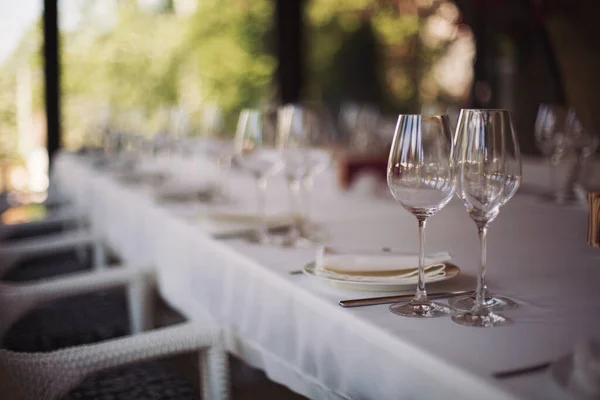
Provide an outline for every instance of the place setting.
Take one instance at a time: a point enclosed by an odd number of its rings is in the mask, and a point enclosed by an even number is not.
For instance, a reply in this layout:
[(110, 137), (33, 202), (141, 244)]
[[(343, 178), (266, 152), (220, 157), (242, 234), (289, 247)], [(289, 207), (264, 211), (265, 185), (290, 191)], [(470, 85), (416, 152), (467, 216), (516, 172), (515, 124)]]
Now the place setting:
[[(517, 192), (521, 178), (521, 158), (509, 110), (462, 110), (453, 142), (447, 116), (399, 115), (388, 161), (387, 174), (388, 187), (396, 201), (416, 218), (418, 230), (418, 253), (397, 252), (390, 249), (356, 249), (322, 246), (317, 249), (314, 261), (291, 273), (301, 273), (316, 281), (355, 291), (384, 292), (384, 296), (371, 298), (343, 299), (339, 304), (345, 308), (392, 303), (389, 308), (391, 313), (403, 317), (426, 318), (449, 316), (455, 323), (475, 327), (491, 327), (508, 325), (514, 322), (502, 313), (518, 307), (514, 300), (489, 292), (486, 280), (486, 268), (487, 230), (502, 208)], [(425, 223), (447, 204), (456, 194), (463, 202), (478, 231), (480, 242), (480, 270), (476, 286), (461, 290), (432, 292), (430, 297), (425, 285), (452, 279), (460, 274), (460, 267), (452, 263), (450, 252), (427, 254), (425, 248)], [(415, 296), (399, 295), (394, 296), (389, 293), (403, 291), (416, 286)], [(448, 299), (448, 305), (430, 299)]]
[[(327, 237), (310, 216), (314, 178), (328, 168), (332, 160), (329, 151), (318, 146), (326, 141), (319, 126), (320, 115), (308, 106), (288, 105), (272, 111), (253, 109), (245, 109), (240, 112), (235, 135), (228, 148), (229, 168), (239, 176), (233, 176), (229, 173), (218, 175), (221, 187), (225, 178), (230, 191), (243, 195), (252, 190), (242, 176), (251, 177), (256, 195), (256, 210), (251, 212), (245, 204), (215, 204), (214, 208), (204, 210), (198, 214), (197, 222), (201, 229), (217, 239), (242, 239), (255, 244), (291, 248), (311, 247)], [(274, 177), (283, 177), (287, 188), (289, 202), (288, 211), (271, 212), (267, 206), (268, 184)]]
[[(510, 110), (462, 109), (454, 133), (446, 115), (399, 115), (393, 131), (385, 174), (389, 199), (378, 201), (373, 193), (338, 192), (327, 199), (312, 181), (333, 164), (335, 151), (319, 133), (318, 117), (309, 106), (291, 104), (272, 109), (245, 109), (240, 113), (233, 138), (226, 140), (218, 134), (191, 138), (171, 138), (168, 151), (148, 152), (130, 136), (124, 156), (137, 159), (134, 166), (125, 170), (133, 174), (160, 168), (168, 173), (163, 181), (154, 183), (125, 183), (120, 175), (113, 173), (114, 180), (141, 190), (154, 204), (198, 229), (201, 234), (226, 244), (222, 249), (257, 258), (275, 273), (267, 274), (269, 281), (286, 276), (289, 283), (319, 294), (342, 313), (355, 313), (369, 323), (369, 306), (377, 306), (377, 322), (400, 330), (410, 317), (410, 326), (427, 325), (422, 319), (440, 318), (437, 326), (460, 326), (459, 330), (471, 328), (505, 328), (509, 336), (531, 323), (524, 314), (511, 312), (518, 308), (535, 313), (527, 296), (520, 297), (519, 290), (507, 291), (505, 282), (488, 279), (488, 266), (501, 269), (503, 260), (492, 254), (488, 265), (487, 231), (520, 189), (522, 178), (522, 160)], [(598, 342), (589, 340), (576, 343), (572, 352), (562, 357), (523, 358), (528, 362), (514, 362), (514, 367), (485, 372), (497, 382), (540, 373), (561, 391), (583, 399), (597, 398)], [(471, 246), (468, 253), (455, 248), (455, 237), (445, 245), (445, 237), (435, 230), (447, 227), (426, 224), (434, 217), (447, 224), (449, 216), (463, 225), (445, 234), (463, 235), (466, 228), (478, 233), (479, 249)], [(404, 214), (401, 231), (394, 224), (393, 213)], [(468, 337), (492, 337), (480, 330), (472, 329)], [(457, 213), (466, 212), (473, 224), (455, 218)], [(389, 224), (373, 237), (367, 236), (387, 220)], [(512, 207), (524, 204), (518, 201), (512, 204), (505, 217), (514, 218)], [(418, 238), (413, 249), (407, 244), (406, 236)], [(436, 237), (428, 246), (427, 235), (432, 228)], [(201, 252), (189, 254), (202, 266)], [(597, 199), (589, 197), (592, 208), (598, 210)], [(506, 235), (506, 226), (503, 222), (497, 229)], [(446, 207), (451, 213), (437, 216)], [(387, 232), (401, 232), (397, 239)]]

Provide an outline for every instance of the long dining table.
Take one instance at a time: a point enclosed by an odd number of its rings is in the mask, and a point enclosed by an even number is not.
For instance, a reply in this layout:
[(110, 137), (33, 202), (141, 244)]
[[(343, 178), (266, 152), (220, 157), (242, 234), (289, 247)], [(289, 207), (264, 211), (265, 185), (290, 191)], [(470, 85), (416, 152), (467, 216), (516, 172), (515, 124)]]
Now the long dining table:
[[(505, 205), (489, 229), (487, 283), (491, 291), (517, 300), (519, 308), (504, 313), (514, 324), (493, 328), (475, 328), (458, 325), (448, 317), (425, 319), (399, 317), (389, 313), (387, 305), (343, 309), (337, 302), (344, 299), (389, 295), (336, 286), (307, 274), (291, 274), (315, 259), (317, 246), (293, 248), (253, 244), (241, 238), (214, 238), (200, 221), (208, 213), (226, 210), (252, 212), (256, 208), (254, 179), (240, 171), (231, 171), (225, 185), (233, 200), (224, 204), (172, 203), (157, 200), (153, 187), (120, 181), (112, 171), (96, 167), (88, 157), (64, 151), (55, 158), (52, 178), (68, 198), (91, 218), (93, 229), (128, 263), (156, 269), (159, 292), (166, 302), (190, 320), (210, 318), (224, 328), (228, 351), (266, 373), (269, 378), (311, 399), (559, 399), (570, 397), (552, 378), (549, 370), (503, 379), (493, 378), (494, 373), (556, 360), (573, 352), (577, 343), (600, 334), (600, 251), (587, 245), (588, 210), (584, 205), (558, 206), (539, 199), (546, 182), (544, 166), (535, 160), (525, 160), (521, 190)], [(351, 192), (338, 189), (333, 167), (316, 179), (311, 216), (326, 235), (323, 244), (353, 249), (379, 249), (384, 247), (417, 253), (417, 220), (383, 191), (373, 194), (373, 181), (364, 178)], [(428, 285), (430, 291), (474, 289), (479, 267), (480, 253), (476, 227), (459, 199), (454, 199), (427, 223), (426, 252), (448, 251), (461, 273), (453, 279)], [(174, 181), (192, 176), (209, 181), (215, 175), (210, 161), (172, 158), (162, 162)], [(282, 176), (270, 178), (267, 196), (269, 213), (288, 211), (288, 193)]]

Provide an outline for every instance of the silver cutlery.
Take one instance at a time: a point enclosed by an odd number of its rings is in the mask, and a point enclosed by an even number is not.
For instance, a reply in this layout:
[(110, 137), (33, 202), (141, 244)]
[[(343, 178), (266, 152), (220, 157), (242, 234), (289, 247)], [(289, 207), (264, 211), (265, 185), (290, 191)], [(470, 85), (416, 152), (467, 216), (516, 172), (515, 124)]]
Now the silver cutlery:
[[(346, 308), (376, 305), (385, 304), (389, 304), (404, 300), (410, 300), (414, 298), (414, 294), (408, 294), (406, 295), (400, 295), (379, 297), (358, 299), (344, 300), (339, 301), (339, 305)], [(446, 298), (455, 296), (468, 295), (473, 294), (473, 291), (448, 291), (446, 292), (428, 293), (428, 297), (433, 298)]]
[(511, 378), (512, 377), (524, 375), (532, 373), (540, 372), (548, 368), (552, 364), (549, 362), (544, 362), (537, 364), (533, 365), (516, 369), (508, 370), (504, 371), (496, 372), (492, 374), (493, 377), (499, 379)]

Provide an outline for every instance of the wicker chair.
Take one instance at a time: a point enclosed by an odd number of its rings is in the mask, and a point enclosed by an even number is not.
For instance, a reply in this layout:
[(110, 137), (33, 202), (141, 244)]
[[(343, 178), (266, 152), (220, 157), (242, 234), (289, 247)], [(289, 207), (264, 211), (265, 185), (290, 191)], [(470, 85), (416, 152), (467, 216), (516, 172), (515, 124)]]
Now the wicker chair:
[(80, 213), (64, 208), (60, 208), (41, 220), (37, 220), (15, 224), (0, 224), (0, 241), (4, 242), (24, 239), (26, 238), (44, 235), (57, 233), (77, 227), (81, 226), (81, 221), (83, 217)]
[(4, 276), (12, 269), (18, 267), (19, 263), (31, 258), (49, 256), (61, 252), (74, 249), (79, 250), (79, 254), (82, 261), (86, 256), (85, 247), (93, 247), (93, 262), (94, 268), (99, 269), (106, 265), (106, 253), (101, 241), (96, 235), (88, 231), (82, 230), (76, 230), (74, 231), (59, 233), (31, 238), (0, 244), (0, 280)]
[[(88, 376), (110, 368), (201, 349), (200, 358), (202, 391), (204, 399), (227, 399), (229, 395), (227, 356), (223, 348), (221, 331), (208, 319), (202, 323), (186, 323), (118, 339), (42, 353), (25, 353), (0, 349), (0, 366), (11, 375), (22, 398), (36, 400), (50, 400), (62, 398), (78, 386)], [(140, 280), (151, 280), (154, 274), (146, 270), (129, 267), (74, 275), (33, 284), (0, 286), (0, 337), (4, 335), (18, 319), (37, 306), (53, 300), (130, 284)], [(122, 370), (116, 373), (101, 375), (97, 378), (90, 378), (99, 398), (118, 398), (114, 391), (130, 388), (131, 384), (122, 385), (125, 376), (158, 376), (152, 382), (161, 382), (161, 374), (149, 366), (141, 366), (141, 372), (133, 373), (130, 369), (128, 374)], [(116, 388), (106, 381), (116, 377), (122, 384)], [(82, 397), (80, 392), (75, 398)]]

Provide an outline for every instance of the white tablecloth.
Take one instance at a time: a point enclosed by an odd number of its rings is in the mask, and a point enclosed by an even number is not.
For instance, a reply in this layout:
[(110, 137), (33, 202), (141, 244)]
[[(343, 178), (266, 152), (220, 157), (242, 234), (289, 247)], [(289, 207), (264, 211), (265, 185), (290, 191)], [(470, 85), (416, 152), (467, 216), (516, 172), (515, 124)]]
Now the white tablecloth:
[[(228, 330), (230, 351), (266, 372), (270, 378), (310, 398), (395, 399), (542, 399), (565, 398), (546, 373), (501, 380), (492, 379), (491, 373), (553, 360), (571, 352), (576, 341), (600, 334), (600, 252), (586, 245), (587, 213), (585, 206), (559, 207), (543, 203), (527, 192), (535, 185), (543, 185), (542, 167), (526, 164), (523, 188), (504, 208), (490, 228), (488, 243), (488, 287), (519, 302), (520, 308), (504, 313), (515, 321), (513, 325), (491, 329), (471, 328), (457, 325), (448, 318), (422, 320), (398, 317), (389, 313), (386, 305), (345, 310), (337, 305), (338, 300), (372, 295), (325, 285), (308, 276), (288, 274), (314, 259), (315, 249), (286, 249), (248, 244), (240, 240), (215, 240), (199, 229), (196, 216), (204, 206), (166, 206), (155, 203), (147, 189), (118, 183), (108, 173), (95, 171), (86, 161), (72, 154), (61, 154), (55, 162), (54, 176), (63, 190), (93, 217), (95, 227), (126, 261), (157, 269), (160, 292), (167, 302), (191, 319), (209, 315)], [(326, 173), (317, 181), (313, 215), (329, 234), (328, 244), (365, 248), (390, 247), (401, 250), (416, 251), (417, 221), (390, 198), (343, 194), (335, 189), (333, 173)], [(464, 273), (453, 280), (429, 286), (433, 290), (473, 288), (478, 270), (479, 250), (476, 227), (456, 198), (427, 224), (426, 251), (449, 251)], [(253, 210), (255, 190), (250, 177), (232, 175), (228, 189), (241, 197), (236, 207)], [(269, 191), (270, 210), (286, 210), (287, 198), (281, 178), (273, 178)], [(184, 161), (177, 166), (180, 175), (190, 172)]]

